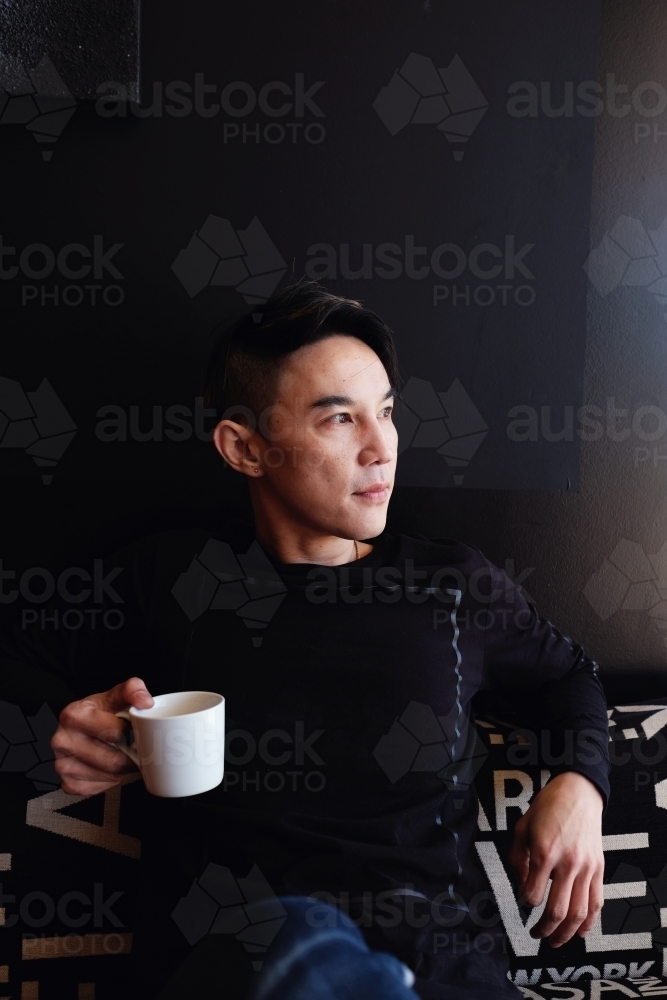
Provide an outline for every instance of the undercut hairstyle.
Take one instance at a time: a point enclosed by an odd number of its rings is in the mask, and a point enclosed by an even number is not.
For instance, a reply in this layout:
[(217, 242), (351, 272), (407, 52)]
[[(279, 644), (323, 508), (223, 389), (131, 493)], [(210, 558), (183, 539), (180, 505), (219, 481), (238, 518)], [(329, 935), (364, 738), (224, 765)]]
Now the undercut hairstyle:
[(242, 316), (225, 322), (214, 330), (214, 341), (205, 365), (202, 390), (205, 405), (216, 409), (219, 419), (226, 414), (232, 419), (245, 423), (244, 415), (249, 410), (256, 420), (276, 399), (281, 368), (287, 358), (301, 347), (337, 335), (354, 336), (372, 349), (383, 362), (391, 388), (399, 392), (398, 362), (391, 329), (373, 312), (365, 308), (361, 302), (332, 294), (315, 281), (302, 280), (277, 292), (263, 305)]

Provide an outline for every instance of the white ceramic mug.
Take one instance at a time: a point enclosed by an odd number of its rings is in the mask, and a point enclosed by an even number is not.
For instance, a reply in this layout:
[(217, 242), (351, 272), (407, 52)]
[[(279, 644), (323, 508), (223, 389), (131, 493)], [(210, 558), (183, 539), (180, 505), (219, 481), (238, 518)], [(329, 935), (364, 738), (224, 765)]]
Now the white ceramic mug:
[(154, 696), (154, 705), (146, 710), (132, 707), (127, 711), (120, 711), (115, 714), (131, 723), (135, 739), (135, 747), (119, 744), (120, 749), (139, 767), (147, 790), (153, 795), (172, 798), (199, 794), (210, 790), (222, 782), (224, 774), (225, 729), (225, 699), (221, 694), (200, 691), (170, 693)]

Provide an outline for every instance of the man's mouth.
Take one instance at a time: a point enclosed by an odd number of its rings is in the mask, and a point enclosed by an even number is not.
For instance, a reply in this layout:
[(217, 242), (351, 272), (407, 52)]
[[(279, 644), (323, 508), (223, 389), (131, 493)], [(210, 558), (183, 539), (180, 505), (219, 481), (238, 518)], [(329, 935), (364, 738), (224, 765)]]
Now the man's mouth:
[(370, 485), (354, 493), (353, 495), (359, 497), (372, 503), (380, 503), (384, 502), (389, 498), (390, 484), (387, 482), (378, 482)]

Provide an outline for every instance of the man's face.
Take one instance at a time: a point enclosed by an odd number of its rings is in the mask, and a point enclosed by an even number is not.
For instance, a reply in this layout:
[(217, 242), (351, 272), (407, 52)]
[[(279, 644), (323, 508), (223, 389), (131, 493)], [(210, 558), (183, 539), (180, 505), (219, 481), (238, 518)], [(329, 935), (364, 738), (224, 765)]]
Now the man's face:
[(262, 453), (262, 477), (254, 483), (265, 510), (273, 509), (314, 529), (340, 537), (358, 539), (375, 537), (384, 529), (389, 498), (393, 488), (397, 453), (397, 431), (392, 421), (393, 393), (385, 368), (373, 350), (353, 336), (335, 335), (297, 350), (281, 366), (275, 403), (260, 422), (261, 437), (253, 435)]

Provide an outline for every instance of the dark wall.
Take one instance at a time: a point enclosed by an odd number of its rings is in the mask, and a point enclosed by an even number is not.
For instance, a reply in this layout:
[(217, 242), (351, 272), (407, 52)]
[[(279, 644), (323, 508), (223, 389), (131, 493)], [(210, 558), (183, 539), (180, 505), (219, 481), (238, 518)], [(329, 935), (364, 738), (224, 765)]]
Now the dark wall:
[[(0, 123), (4, 185), (0, 287), (3, 323), (0, 461), (5, 514), (1, 551), (5, 572), (82, 565), (134, 537), (172, 525), (213, 524), (227, 513), (249, 512), (243, 483), (223, 468), (206, 438), (214, 419), (195, 402), (210, 329), (217, 320), (240, 309), (259, 309), (274, 287), (307, 273), (339, 293), (361, 298), (395, 329), (405, 387), (400, 423), (400, 473), (389, 516), (391, 528), (469, 540), (522, 580), (538, 607), (600, 660), (611, 697), (664, 693), (667, 626), (667, 401), (665, 358), (667, 343), (667, 193), (662, 175), (667, 147), (667, 13), (660, 1), (578, 0), (375, 3), (327, 0), (318, 4), (144, 4), (139, 32), (133, 3), (81, 18), (75, 5), (42, 6), (39, 21), (4, 7)], [(197, 80), (209, 88), (196, 104)]]

